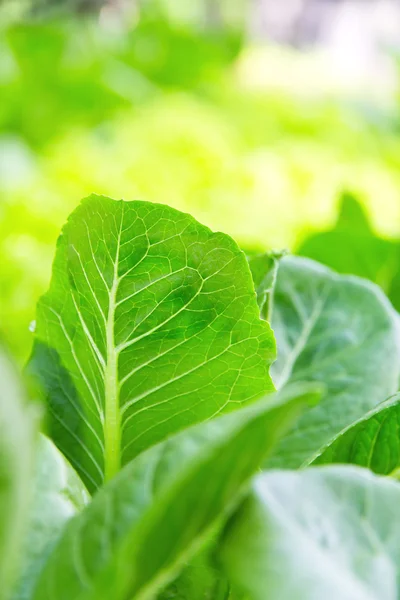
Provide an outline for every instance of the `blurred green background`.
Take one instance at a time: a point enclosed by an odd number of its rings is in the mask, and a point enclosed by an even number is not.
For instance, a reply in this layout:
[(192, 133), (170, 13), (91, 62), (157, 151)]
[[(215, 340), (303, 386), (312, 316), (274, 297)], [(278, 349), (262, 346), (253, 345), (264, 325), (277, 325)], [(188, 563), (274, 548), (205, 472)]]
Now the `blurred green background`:
[(395, 240), (400, 231), (400, 142), (397, 49), (400, 33), (395, 29), (396, 2), (373, 0), (355, 3), (350, 0), (320, 0), (276, 2), (272, 0), (56, 0), (0, 0), (0, 333), (19, 361), (25, 361), (30, 349), (30, 324), (34, 318), (36, 301), (48, 284), (55, 243), (62, 224), (81, 198), (93, 192), (119, 198), (148, 200), (166, 203), (190, 213), (213, 229), (227, 231), (248, 251), (285, 248), (316, 258), (342, 272), (351, 272), (377, 281), (400, 309), (399, 243)]

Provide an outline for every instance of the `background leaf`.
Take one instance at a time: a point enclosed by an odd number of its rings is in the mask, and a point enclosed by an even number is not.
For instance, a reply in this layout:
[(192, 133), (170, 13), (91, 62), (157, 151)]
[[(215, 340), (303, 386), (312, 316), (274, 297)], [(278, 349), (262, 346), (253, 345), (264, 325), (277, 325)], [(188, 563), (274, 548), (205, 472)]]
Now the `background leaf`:
[(104, 197), (89, 197), (72, 214), (59, 239), (50, 289), (38, 304), (36, 339), (29, 370), (34, 373), (44, 389), (48, 404), (50, 435), (92, 491), (143, 450), (185, 427), (239, 407), (274, 389), (267, 370), (275, 355), (275, 342), (269, 326), (260, 321), (251, 277), (245, 256), (229, 236), (212, 232), (187, 215), (165, 206), (142, 202), (115, 201)]
[(240, 508), (229, 524), (222, 542), (221, 557), (227, 573), (247, 594), (247, 600), (321, 600), (393, 600), (398, 597), (400, 589), (400, 559), (398, 507), (400, 500), (400, 485), (392, 480), (376, 476), (364, 469), (334, 466), (307, 469), (301, 472), (278, 471), (263, 474), (256, 479), (253, 494)]
[(31, 477), (33, 468), (32, 461), (34, 450), (34, 413), (25, 405), (25, 393), (8, 359), (1, 350), (0, 352), (0, 502), (0, 599), (7, 598), (11, 580), (14, 578), (19, 557), (20, 544), (27, 513), (30, 494)]
[(335, 438), (342, 430), (363, 416), (371, 409), (398, 389), (400, 356), (397, 315), (380, 289), (369, 282), (353, 277), (341, 276), (315, 262), (303, 258), (287, 257), (281, 260), (275, 288), (272, 327), (277, 338), (278, 358), (271, 371), (276, 385), (280, 388), (288, 382), (303, 381), (317, 381), (326, 386), (326, 393), (321, 403), (304, 414), (293, 429), (280, 443), (267, 466), (296, 468), (313, 460), (325, 445)]
[(321, 232), (312, 234), (301, 244), (296, 253), (313, 259), (332, 268), (340, 273), (357, 275), (371, 280), (381, 286), (397, 310), (400, 310), (400, 245), (398, 241), (381, 238), (376, 235), (361, 204), (350, 194), (344, 193), (341, 200), (341, 207), (336, 226), (330, 231)]
[(35, 600), (79, 600), (122, 600), (133, 597), (137, 600), (151, 598), (175, 577), (180, 569), (206, 544), (218, 521), (237, 500), (238, 495), (283, 431), (296, 417), (308, 401), (315, 401), (317, 393), (314, 387), (301, 386), (278, 394), (276, 399), (262, 402), (189, 429), (154, 447), (139, 456), (123, 469), (120, 474), (98, 492), (86, 510), (68, 524), (65, 533), (45, 568), (34, 596)]

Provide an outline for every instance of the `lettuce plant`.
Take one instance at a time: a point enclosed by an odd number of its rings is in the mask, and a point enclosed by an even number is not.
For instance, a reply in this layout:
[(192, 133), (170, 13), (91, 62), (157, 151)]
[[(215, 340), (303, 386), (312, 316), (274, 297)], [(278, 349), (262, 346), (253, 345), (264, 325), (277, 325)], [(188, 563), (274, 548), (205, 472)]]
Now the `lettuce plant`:
[(3, 600), (278, 600), (301, 599), (390, 600), (400, 597), (398, 536), (400, 487), (395, 477), (400, 467), (397, 390), (400, 373), (400, 345), (397, 314), (379, 287), (357, 277), (341, 275), (311, 260), (278, 254), (247, 257), (229, 236), (212, 232), (190, 216), (163, 205), (91, 196), (72, 213), (58, 240), (50, 288), (38, 303), (34, 343), (26, 371), (30, 402), (7, 360), (1, 357), (0, 424), (0, 570)]

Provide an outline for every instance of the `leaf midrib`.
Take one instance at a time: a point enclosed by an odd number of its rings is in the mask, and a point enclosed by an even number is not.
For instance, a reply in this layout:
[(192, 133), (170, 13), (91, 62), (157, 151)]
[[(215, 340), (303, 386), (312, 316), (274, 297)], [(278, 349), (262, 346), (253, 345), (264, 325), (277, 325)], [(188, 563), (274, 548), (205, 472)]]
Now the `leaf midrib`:
[(286, 358), (284, 366), (280, 375), (275, 379), (275, 384), (278, 389), (282, 388), (289, 380), (292, 375), (295, 364), (301, 354), (304, 350), (311, 335), (321, 315), (329, 294), (330, 292), (330, 286), (326, 286), (321, 295), (316, 302), (309, 317), (303, 321), (301, 332), (296, 342), (289, 352)]
[(119, 255), (123, 218), (123, 213), (122, 211), (120, 227), (118, 235), (115, 259), (112, 285), (110, 291), (108, 312), (106, 322), (106, 356), (105, 379), (105, 413), (104, 430), (105, 448), (104, 469), (105, 473), (104, 477), (106, 482), (113, 478), (119, 471), (121, 467), (121, 413), (119, 403), (118, 360), (118, 354), (115, 343), (115, 333), (114, 329), (115, 321), (115, 313), (117, 306), (116, 298), (118, 289), (119, 281), (118, 273)]

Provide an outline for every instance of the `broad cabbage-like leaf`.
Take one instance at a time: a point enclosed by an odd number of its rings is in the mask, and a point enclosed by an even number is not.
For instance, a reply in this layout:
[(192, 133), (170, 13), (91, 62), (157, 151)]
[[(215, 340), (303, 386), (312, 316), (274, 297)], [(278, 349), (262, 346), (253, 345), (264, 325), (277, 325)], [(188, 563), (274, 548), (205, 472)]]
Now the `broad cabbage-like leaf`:
[(307, 259), (286, 256), (280, 262), (273, 302), (272, 327), (276, 336), (278, 348), (278, 358), (271, 371), (274, 381), (278, 388), (290, 382), (303, 381), (315, 381), (326, 385), (326, 393), (320, 404), (304, 414), (292, 430), (284, 437), (269, 461), (267, 466), (295, 468), (309, 463), (345, 428), (363, 416), (375, 406), (397, 391), (400, 371), (400, 356), (398, 316), (380, 289), (372, 283), (355, 277), (338, 275), (329, 269)]
[(29, 368), (41, 385), (47, 398), (49, 431), (52, 438), (80, 475), (91, 492), (142, 451), (181, 429), (242, 406), (274, 388), (267, 370), (275, 355), (274, 337), (268, 325), (260, 321), (250, 272), (244, 254), (229, 236), (212, 232), (189, 216), (166, 206), (137, 201), (127, 202), (92, 196), (84, 201), (71, 215), (59, 238), (50, 288), (38, 304), (35, 344)]
[(314, 401), (317, 393), (314, 388), (300, 386), (293, 389), (287, 389), (274, 400), (263, 401), (208, 422), (196, 425), (147, 450), (122, 469), (120, 473), (97, 493), (88, 507), (68, 524), (60, 541), (45, 567), (34, 595), (34, 600), (124, 600), (128, 598), (142, 600), (154, 597), (207, 542), (219, 520), (237, 501), (238, 495), (283, 431), (297, 416), (307, 402)]
[(369, 471), (354, 466), (309, 468), (300, 472), (281, 471), (265, 473), (256, 479), (252, 495), (244, 503), (229, 523), (221, 544), (220, 555), (227, 574), (245, 593), (246, 600), (393, 600), (400, 596), (400, 527), (398, 515), (400, 502), (400, 484), (393, 480), (374, 475)]

